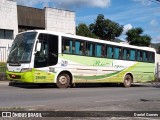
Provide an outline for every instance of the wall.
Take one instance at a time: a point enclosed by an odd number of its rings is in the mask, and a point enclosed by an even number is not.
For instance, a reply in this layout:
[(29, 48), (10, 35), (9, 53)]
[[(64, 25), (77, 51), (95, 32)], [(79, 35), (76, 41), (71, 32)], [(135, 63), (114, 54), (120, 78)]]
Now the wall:
[(75, 12), (58, 9), (50, 8), (45, 8), (45, 28), (46, 30), (50, 30), (54, 31), (67, 33), (71, 34), (75, 34), (76, 32), (75, 17)]
[[(74, 34), (76, 33), (75, 14), (75, 12), (65, 10), (50, 8), (39, 9), (22, 6), (19, 6), (17, 7), (17, 3), (13, 1), (5, 0), (0, 0), (0, 29), (11, 30), (13, 30), (14, 34), (13, 33), (14, 39), (18, 32), (18, 27), (19, 25), (20, 29), (26, 29), (26, 27), (30, 29), (34, 28), (35, 29), (40, 28), (54, 31), (67, 33)], [(0, 54), (1, 54), (5, 53), (4, 50), (5, 48), (7, 51), (6, 53), (8, 53), (8, 49), (6, 48), (11, 47), (11, 46), (13, 42), (13, 39), (0, 39), (0, 49), (1, 47)], [(4, 58), (0, 57), (0, 60)], [(17, 8), (19, 11), (20, 12), (17, 12)], [(18, 21), (19, 18), (19, 23)], [(7, 55), (2, 55), (5, 56)]]
[(18, 26), (19, 32), (25, 31), (26, 30), (41, 29), (45, 29), (45, 14), (43, 9), (39, 9), (30, 7), (22, 6), (18, 5), (17, 7), (18, 17)]
[(16, 2), (10, 1), (0, 0), (0, 17), (1, 15), (0, 20), (1, 25), (0, 23), (0, 29), (3, 29), (14, 30), (14, 38), (15, 36), (18, 32), (18, 27), (17, 12), (17, 6)]
[[(15, 37), (18, 32), (18, 27), (17, 12), (17, 6), (16, 2), (4, 0), (0, 0), (0, 29), (14, 30), (13, 31), (13, 36)], [(14, 40), (8, 39), (0, 39), (0, 47), (5, 47), (7, 48), (11, 46), (13, 41)], [(1, 53), (2, 54), (2, 50), (1, 48), (0, 55)], [(1, 60), (2, 58), (1, 59), (2, 55), (1, 55), (0, 58)]]

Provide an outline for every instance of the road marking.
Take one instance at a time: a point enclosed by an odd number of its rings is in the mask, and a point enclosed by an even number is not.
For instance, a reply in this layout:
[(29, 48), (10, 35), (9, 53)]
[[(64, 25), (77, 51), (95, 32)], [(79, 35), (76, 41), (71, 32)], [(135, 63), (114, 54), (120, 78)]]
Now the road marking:
[(104, 102), (108, 102), (121, 101), (127, 101), (129, 99), (124, 99), (120, 100), (104, 100), (96, 101), (94, 102), (100, 103)]

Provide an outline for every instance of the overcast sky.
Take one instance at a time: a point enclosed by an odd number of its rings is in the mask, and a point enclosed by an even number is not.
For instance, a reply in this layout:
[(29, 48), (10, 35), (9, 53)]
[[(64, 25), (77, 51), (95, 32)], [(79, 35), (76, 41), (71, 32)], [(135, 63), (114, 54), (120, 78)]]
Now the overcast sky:
[[(38, 8), (49, 7), (60, 8), (68, 10), (75, 11), (76, 15), (76, 24), (82, 23), (86, 23), (88, 25), (94, 22), (98, 14), (104, 14), (106, 18), (119, 23), (120, 25), (124, 25), (124, 30), (123, 34), (128, 30), (134, 27), (142, 27), (143, 30), (144, 28), (144, 34), (149, 34), (152, 38), (152, 42), (160, 42), (160, 3), (154, 1), (157, 1), (155, 0), (16, 0), (19, 5), (29, 6)], [(126, 35), (123, 35), (119, 37), (124, 40), (125, 40)]]

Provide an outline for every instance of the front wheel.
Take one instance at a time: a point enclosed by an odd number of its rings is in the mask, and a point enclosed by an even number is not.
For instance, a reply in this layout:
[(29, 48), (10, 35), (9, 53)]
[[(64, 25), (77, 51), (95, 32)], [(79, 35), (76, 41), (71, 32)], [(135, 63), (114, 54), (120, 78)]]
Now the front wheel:
[(133, 79), (131, 75), (130, 74), (126, 74), (128, 75), (125, 75), (124, 80), (124, 84), (123, 82), (124, 87), (128, 88), (129, 87), (130, 87), (133, 81)]
[(58, 88), (65, 88), (69, 87), (70, 83), (70, 78), (68, 74), (63, 73), (61, 74), (57, 77), (57, 81), (56, 84)]

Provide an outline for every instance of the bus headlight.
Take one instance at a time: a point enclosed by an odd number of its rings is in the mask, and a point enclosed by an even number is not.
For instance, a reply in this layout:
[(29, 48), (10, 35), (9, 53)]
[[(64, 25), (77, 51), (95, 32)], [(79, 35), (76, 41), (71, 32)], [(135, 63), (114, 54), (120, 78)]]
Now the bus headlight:
[(27, 72), (32, 71), (32, 68), (23, 68), (22, 67), (21, 72)]

